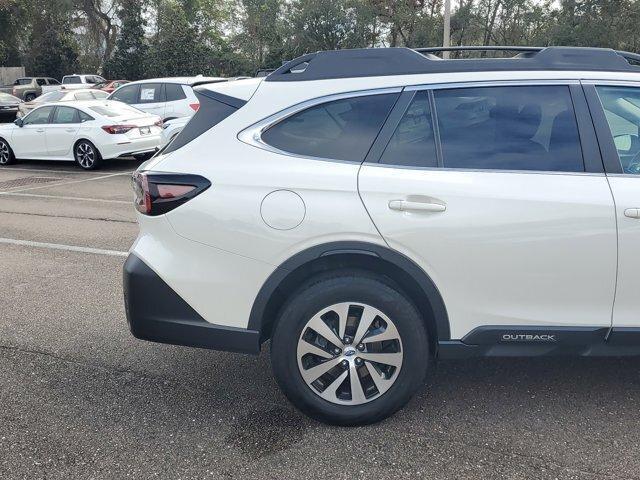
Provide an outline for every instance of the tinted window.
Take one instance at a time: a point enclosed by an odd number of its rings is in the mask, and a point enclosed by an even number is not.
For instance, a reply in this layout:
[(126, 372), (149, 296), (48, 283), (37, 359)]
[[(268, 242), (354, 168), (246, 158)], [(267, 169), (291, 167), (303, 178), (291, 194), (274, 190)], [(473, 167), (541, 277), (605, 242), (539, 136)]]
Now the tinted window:
[(77, 110), (71, 107), (59, 106), (56, 110), (53, 116), (52, 124), (66, 124), (79, 123), (79, 118), (77, 114)]
[(47, 83), (45, 79), (41, 78), (37, 79), (36, 80), (37, 84), (40, 86), (46, 85)]
[(408, 166), (437, 167), (437, 156), (428, 92), (418, 92), (399, 123), (381, 158), (380, 163)]
[(65, 84), (78, 84), (82, 83), (81, 78), (78, 76), (67, 76), (63, 78), (62, 83)]
[(151, 103), (164, 102), (163, 84), (140, 84), (139, 103)]
[(126, 86), (117, 90), (111, 95), (110, 99), (120, 101), (129, 104), (133, 104), (138, 103), (138, 85), (132, 85), (130, 86)]
[(597, 91), (600, 97), (624, 173), (640, 175), (640, 88), (628, 87), (597, 87)]
[(186, 99), (186, 95), (185, 94), (182, 86), (177, 84), (165, 84), (166, 98), (167, 102), (171, 101), (175, 101), (179, 100)]
[(398, 96), (397, 94), (385, 94), (357, 97), (338, 100), (315, 106), (293, 115), (283, 120), (263, 133), (262, 138), (266, 143), (284, 151), (307, 156), (352, 161), (363, 161), (367, 153)]
[(168, 153), (178, 149), (190, 142), (225, 119), (238, 110), (237, 108), (221, 102), (201, 93), (196, 93), (200, 105), (199, 109), (178, 135), (165, 147), (164, 152)]
[(14, 85), (27, 85), (31, 84), (32, 80), (29, 78), (24, 78), (20, 79), (17, 79), (14, 83)]
[(44, 106), (33, 111), (24, 118), (24, 125), (35, 125), (44, 124), (48, 123), (49, 116), (54, 107), (50, 106)]
[(434, 91), (442, 146), (444, 166), (451, 168), (554, 171), (572, 172), (584, 171), (584, 165), (576, 120), (568, 87), (564, 86), (485, 87)]

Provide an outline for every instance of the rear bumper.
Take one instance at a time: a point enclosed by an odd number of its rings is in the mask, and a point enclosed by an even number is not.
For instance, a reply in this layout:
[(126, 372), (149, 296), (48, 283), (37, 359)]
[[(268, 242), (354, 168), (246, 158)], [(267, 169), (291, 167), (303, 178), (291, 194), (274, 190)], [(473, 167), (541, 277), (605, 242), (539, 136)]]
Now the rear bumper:
[(156, 342), (218, 350), (257, 354), (260, 350), (259, 331), (216, 325), (207, 322), (136, 255), (130, 254), (125, 263), (123, 275), (124, 295), (127, 318), (131, 332), (136, 338)]

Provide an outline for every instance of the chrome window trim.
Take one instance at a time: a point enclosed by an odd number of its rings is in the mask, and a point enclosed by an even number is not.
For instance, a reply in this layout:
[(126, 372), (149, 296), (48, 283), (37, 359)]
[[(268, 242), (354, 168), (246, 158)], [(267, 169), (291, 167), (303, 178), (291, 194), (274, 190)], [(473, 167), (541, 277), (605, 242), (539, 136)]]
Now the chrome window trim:
[(506, 86), (535, 86), (558, 85), (563, 86), (576, 85), (580, 85), (580, 79), (548, 79), (533, 80), (516, 79), (512, 80), (494, 80), (478, 81), (458, 82), (446, 83), (424, 84), (407, 86), (404, 90), (407, 91), (434, 90), (450, 89), (469, 88), (495, 87)]
[(353, 161), (320, 157), (309, 156), (285, 151), (272, 146), (265, 142), (262, 138), (262, 134), (268, 129), (295, 114), (314, 106), (333, 101), (352, 98), (375, 95), (394, 94), (399, 94), (403, 91), (403, 87), (390, 87), (378, 89), (354, 91), (328, 95), (304, 101), (273, 114), (244, 129), (238, 133), (237, 138), (244, 143), (269, 152), (296, 158), (353, 164), (361, 164), (362, 160)]
[[(606, 173), (588, 172), (568, 172), (554, 171), (532, 170), (508, 170), (486, 169), (449, 168), (445, 167), (429, 167), (409, 166), (386, 164), (382, 164), (375, 162), (367, 162), (362, 164), (364, 166), (408, 170), (444, 172), (475, 173), (521, 174), (550, 175), (577, 176), (582, 176), (605, 177)], [(627, 174), (623, 176), (634, 176), (636, 175)], [(639, 178), (640, 176), (635, 176)]]
[(624, 178), (633, 178), (640, 179), (640, 174), (634, 174), (616, 173), (611, 173), (606, 175), (609, 177)]
[(640, 80), (636, 81), (624, 80), (602, 80), (590, 79), (588, 80), (583, 80), (580, 82), (584, 85), (605, 86), (637, 87), (640, 87)]

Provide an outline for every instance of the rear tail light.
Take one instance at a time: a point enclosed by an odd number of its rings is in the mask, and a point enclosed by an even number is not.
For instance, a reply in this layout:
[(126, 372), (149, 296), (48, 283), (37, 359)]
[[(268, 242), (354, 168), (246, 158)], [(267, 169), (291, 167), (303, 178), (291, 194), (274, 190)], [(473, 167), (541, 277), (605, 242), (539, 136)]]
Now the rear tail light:
[(138, 128), (134, 125), (110, 125), (106, 126), (102, 126), (103, 130), (110, 134), (123, 134), (135, 128)]
[(18, 89), (14, 88), (12, 90), (12, 95), (15, 96), (17, 95), (17, 90)]
[(192, 103), (188, 105), (191, 107), (196, 113), (199, 110), (200, 106), (200, 104), (198, 103)]
[(151, 216), (157, 216), (168, 212), (187, 202), (204, 191), (211, 186), (211, 182), (205, 178), (197, 175), (164, 173), (134, 172), (132, 179), (135, 207), (140, 213)]
[(158, 127), (163, 128), (163, 120), (161, 119), (159, 120), (158, 121), (153, 124)]

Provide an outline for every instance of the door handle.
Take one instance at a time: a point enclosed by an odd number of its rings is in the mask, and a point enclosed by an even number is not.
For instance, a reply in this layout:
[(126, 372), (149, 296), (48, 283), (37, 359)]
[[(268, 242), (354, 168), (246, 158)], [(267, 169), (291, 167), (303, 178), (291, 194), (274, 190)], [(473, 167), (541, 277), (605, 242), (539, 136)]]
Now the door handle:
[(66, 132), (70, 132), (71, 133), (75, 131), (75, 129), (73, 128), (69, 128), (65, 129)]
[(44, 133), (45, 130), (43, 129), (36, 129), (36, 133)]
[(629, 209), (625, 210), (625, 216), (629, 218), (636, 219), (640, 219), (640, 208), (631, 208), (633, 209)]
[(432, 212), (442, 212), (446, 211), (446, 205), (438, 203), (428, 202), (430, 203), (424, 202), (401, 200), (391, 200), (388, 205), (391, 210), (402, 211)]

